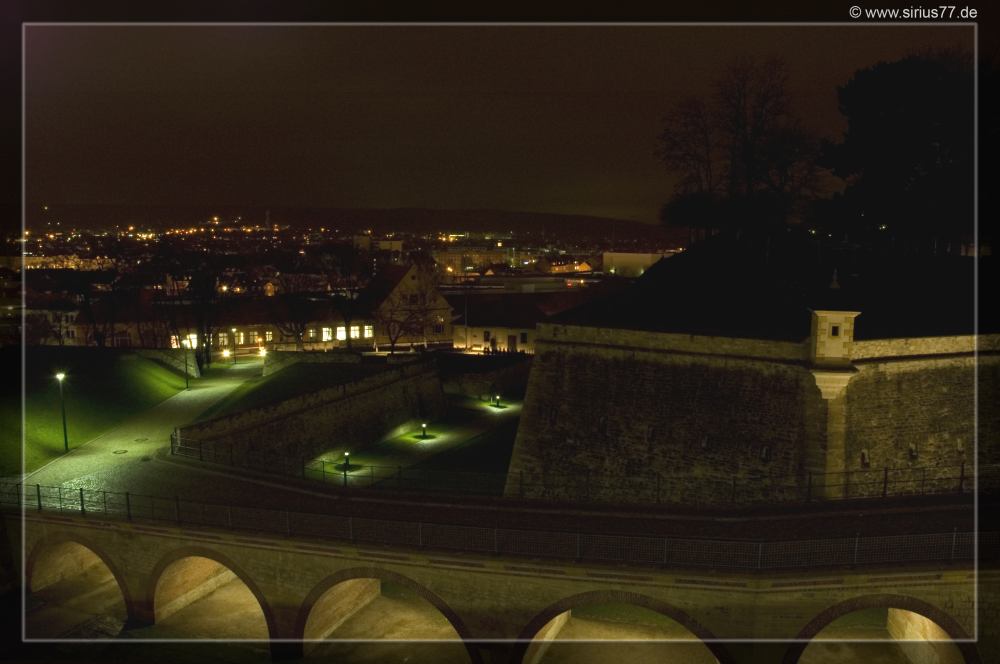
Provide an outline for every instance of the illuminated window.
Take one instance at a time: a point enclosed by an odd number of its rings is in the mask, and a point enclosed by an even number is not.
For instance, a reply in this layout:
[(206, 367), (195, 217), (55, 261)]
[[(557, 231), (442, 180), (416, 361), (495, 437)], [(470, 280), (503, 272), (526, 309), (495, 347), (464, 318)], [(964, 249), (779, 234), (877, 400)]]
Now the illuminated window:
[(338, 326), (336, 329), (336, 337), (338, 341), (342, 341), (346, 339), (346, 328), (343, 326)]
[(228, 337), (226, 333), (217, 333), (217, 344), (220, 346), (226, 346), (228, 342)]
[(178, 348), (180, 347), (178, 337), (177, 335), (171, 335), (170, 338), (170, 347), (173, 348)]
[(316, 329), (311, 327), (308, 331), (308, 336), (311, 340), (316, 338)]
[(271, 330), (266, 330), (265, 333), (265, 342), (269, 342), (273, 341), (273, 331)]
[(330, 341), (332, 338), (332, 329), (328, 327), (324, 327), (322, 330), (322, 341)]
[(245, 333), (242, 331), (240, 331), (236, 333), (236, 344), (239, 345), (243, 345), (245, 342)]
[(189, 334), (185, 340), (185, 347), (190, 348), (197, 348), (197, 334)]
[(364, 327), (364, 338), (369, 338), (373, 337), (374, 331), (373, 325), (367, 324)]
[(350, 328), (350, 339), (356, 339), (360, 338), (360, 327), (356, 325), (352, 325)]

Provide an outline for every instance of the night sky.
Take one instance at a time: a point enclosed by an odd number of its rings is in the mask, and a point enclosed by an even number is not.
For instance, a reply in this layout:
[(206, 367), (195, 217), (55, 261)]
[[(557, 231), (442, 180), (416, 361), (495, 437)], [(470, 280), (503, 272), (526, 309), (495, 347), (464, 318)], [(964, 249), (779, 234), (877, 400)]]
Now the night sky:
[(272, 205), (371, 207), (481, 208), (587, 214), (654, 222), (673, 184), (653, 154), (662, 118), (677, 98), (711, 92), (711, 82), (736, 55), (781, 56), (788, 61), (796, 108), (809, 126), (835, 139), (845, 127), (836, 105), (836, 86), (845, 83), (856, 69), (928, 48), (972, 48), (972, 27), (910, 26), (813, 27), (412, 27), (358, 27), (30, 26), (25, 29), (27, 205), (36, 210), (43, 204)]

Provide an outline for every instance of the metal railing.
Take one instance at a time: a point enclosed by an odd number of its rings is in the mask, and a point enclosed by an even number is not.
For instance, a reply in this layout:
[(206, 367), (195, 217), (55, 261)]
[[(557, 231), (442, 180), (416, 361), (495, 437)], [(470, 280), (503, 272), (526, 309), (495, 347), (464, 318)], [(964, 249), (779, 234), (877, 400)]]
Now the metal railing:
[[(972, 493), (976, 487), (971, 466), (951, 465), (869, 469), (837, 473), (808, 473), (801, 479), (784, 476), (753, 476), (722, 479), (706, 477), (693, 482), (691, 476), (654, 474), (621, 476), (592, 473), (494, 473), (430, 470), (414, 467), (353, 464), (346, 470), (341, 462), (250, 451), (229, 441), (211, 441), (182, 438), (175, 431), (171, 438), (171, 454), (224, 466), (315, 481), (338, 487), (407, 491), (460, 493), (498, 496), (503, 495), (578, 502), (627, 504), (672, 504), (694, 506), (725, 506), (772, 503), (789, 503), (830, 500), (884, 498), (911, 495), (939, 495)], [(979, 490), (1000, 490), (1000, 465), (979, 465)]]
[[(211, 528), (293, 538), (305, 538), (486, 554), (598, 563), (620, 563), (643, 566), (763, 570), (901, 563), (967, 561), (975, 557), (976, 533), (959, 531), (905, 535), (890, 535), (775, 541), (718, 540), (521, 529), (378, 519), (343, 514), (313, 513), (193, 501), (182, 498), (32, 484), (0, 483), (0, 505), (32, 512), (71, 514), (89, 518)], [(996, 559), (1000, 550), (1000, 532), (979, 533), (980, 559)]]

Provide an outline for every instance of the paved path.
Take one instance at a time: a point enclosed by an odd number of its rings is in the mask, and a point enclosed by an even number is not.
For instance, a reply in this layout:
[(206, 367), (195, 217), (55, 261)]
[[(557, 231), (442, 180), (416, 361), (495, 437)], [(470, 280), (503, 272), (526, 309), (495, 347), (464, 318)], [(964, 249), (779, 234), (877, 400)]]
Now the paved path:
[[(140, 490), (141, 479), (148, 474), (140, 465), (148, 465), (158, 450), (169, 445), (169, 438), (174, 428), (186, 424), (227, 395), (248, 379), (260, 374), (261, 362), (251, 362), (216, 369), (207, 377), (191, 381), (191, 389), (182, 391), (69, 452), (26, 476), (24, 482), (54, 486), (61, 485), (91, 489)], [(128, 480), (139, 477), (139, 484)]]
[[(180, 393), (27, 476), (26, 483), (152, 495), (164, 497), (179, 496), (187, 500), (332, 514), (351, 514), (376, 518), (427, 520), (448, 523), (594, 532), (665, 534), (721, 538), (767, 537), (794, 531), (799, 537), (819, 537), (846, 534), (883, 534), (887, 532), (941, 532), (971, 529), (972, 514), (968, 504), (946, 498), (926, 501), (899, 499), (890, 513), (870, 504), (861, 514), (852, 505), (812, 505), (804, 507), (775, 506), (773, 515), (738, 516), (707, 513), (685, 514), (666, 506), (658, 509), (596, 508), (591, 506), (527, 503), (505, 500), (410, 495), (398, 498), (338, 492), (315, 482), (292, 482), (281, 477), (236, 476), (217, 469), (163, 457), (173, 427), (187, 423), (259, 371), (259, 365), (245, 364), (194, 382), (190, 391)], [(496, 414), (502, 418), (515, 415), (514, 408)], [(482, 427), (468, 424), (468, 434)], [(827, 512), (817, 521), (816, 512)]]

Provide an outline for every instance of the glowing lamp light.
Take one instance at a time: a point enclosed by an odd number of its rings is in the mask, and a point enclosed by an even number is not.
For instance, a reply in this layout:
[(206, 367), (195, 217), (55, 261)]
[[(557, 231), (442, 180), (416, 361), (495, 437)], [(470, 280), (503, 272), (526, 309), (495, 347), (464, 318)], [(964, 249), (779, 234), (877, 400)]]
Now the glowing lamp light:
[(55, 374), (56, 379), (61, 382), (63, 381), (65, 377), (65, 373), (61, 372)]
[(422, 427), (421, 438), (427, 439), (427, 424), (422, 422), (421, 427)]
[(259, 355), (262, 357), (266, 356), (267, 352), (265, 348), (260, 348), (259, 351)]
[(230, 357), (231, 352), (227, 349), (226, 349), (222, 351), (222, 355), (225, 359), (226, 358)]

